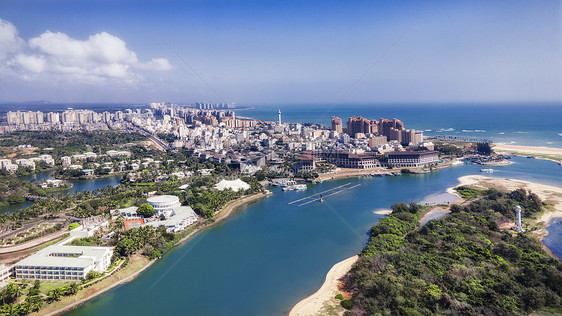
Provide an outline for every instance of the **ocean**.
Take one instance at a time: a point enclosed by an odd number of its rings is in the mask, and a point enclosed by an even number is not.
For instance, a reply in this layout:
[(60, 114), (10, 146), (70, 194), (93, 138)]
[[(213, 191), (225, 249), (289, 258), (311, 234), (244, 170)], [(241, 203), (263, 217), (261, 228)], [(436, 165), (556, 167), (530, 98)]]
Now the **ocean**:
[[(331, 116), (337, 116), (343, 119), (344, 127), (350, 116), (362, 116), (369, 119), (392, 118), (400, 119), (408, 129), (423, 130), (426, 136), (447, 136), (470, 140), (488, 140), (498, 143), (527, 146), (562, 148), (562, 103), (519, 103), (513, 104), (492, 103), (488, 104), (341, 104), (334, 106), (330, 104), (313, 104), (266, 106), (254, 106), (235, 110), (237, 116), (267, 121), (277, 121), (277, 111), (281, 109), (283, 122), (304, 123), (315, 123), (330, 127)], [(98, 112), (148, 108), (148, 104), (92, 104), (29, 102), (31, 103), (8, 103), (0, 104), (0, 117), (4, 119), (7, 111), (21, 110), (26, 111), (63, 111), (69, 108), (78, 109), (90, 109)]]
[(278, 116), (277, 111), (282, 110), (282, 122), (315, 123), (330, 127), (331, 115), (342, 118), (344, 126), (350, 116), (362, 116), (369, 119), (394, 118), (401, 120), (408, 129), (423, 130), (425, 136), (447, 136), (470, 140), (488, 140), (497, 143), (526, 146), (562, 148), (562, 103), (556, 103), (524, 104), (517, 104), (459, 104), (447, 105), (413, 104), (388, 105), (380, 104), (373, 105), (341, 104), (336, 106), (326, 105), (257, 106), (252, 108), (236, 110), (238, 116), (267, 121), (277, 121)]

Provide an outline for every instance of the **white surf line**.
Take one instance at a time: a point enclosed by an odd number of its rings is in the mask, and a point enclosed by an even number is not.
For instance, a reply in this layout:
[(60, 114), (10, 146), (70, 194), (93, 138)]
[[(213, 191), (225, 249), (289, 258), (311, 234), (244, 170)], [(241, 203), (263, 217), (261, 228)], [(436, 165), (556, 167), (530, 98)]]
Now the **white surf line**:
[(296, 200), (288, 203), (289, 205), (297, 203), (303, 200), (310, 199), (316, 196), (324, 194), (331, 191), (336, 190), (343, 187), (347, 186), (351, 184), (351, 182), (343, 185), (342, 185), (326, 190), (319, 193), (314, 194), (307, 197)]
[[(328, 197), (342, 192), (348, 190), (352, 189), (361, 185), (362, 184), (356, 184), (356, 185), (349, 187), (344, 188), (340, 190), (329, 194), (325, 196), (322, 197)], [(310, 203), (321, 200), (318, 198), (316, 199), (302, 203), (302, 204), (297, 205), (297, 207), (303, 206)]]

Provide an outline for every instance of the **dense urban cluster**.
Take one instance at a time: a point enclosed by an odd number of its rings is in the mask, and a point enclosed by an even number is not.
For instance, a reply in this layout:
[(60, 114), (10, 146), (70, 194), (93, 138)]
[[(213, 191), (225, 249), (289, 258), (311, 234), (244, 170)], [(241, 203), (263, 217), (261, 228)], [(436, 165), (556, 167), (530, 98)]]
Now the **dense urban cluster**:
[[(330, 128), (315, 124), (282, 123), (280, 110), (276, 123), (237, 117), (230, 104), (197, 103), (192, 106), (182, 106), (166, 103), (150, 103), (151, 108), (99, 113), (88, 110), (67, 110), (61, 113), (53, 112), (7, 112), (7, 125), (2, 126), (2, 131), (7, 132), (18, 130), (58, 130), (62, 131), (104, 129), (117, 129), (140, 132), (148, 135), (161, 149), (188, 150), (197, 156), (234, 166), (245, 173), (251, 174), (264, 169), (271, 175), (291, 176), (307, 174), (316, 171), (326, 171), (326, 164), (332, 167), (367, 169), (378, 167), (433, 167), (440, 160), (431, 142), (424, 142), (423, 132), (406, 128), (399, 119), (370, 120), (360, 116), (349, 118), (345, 130), (340, 118), (332, 117)], [(39, 157), (14, 161), (2, 160), (0, 167), (13, 174), (19, 166), (34, 169), (34, 164), (38, 159), (52, 165), (54, 161), (48, 154)], [(73, 161), (95, 158), (91, 151), (70, 156), (60, 157), (60, 162), (66, 169), (75, 170), (81, 167)], [(102, 166), (102, 168), (120, 170), (137, 169), (141, 161), (125, 166)], [(77, 175), (81, 172), (85, 175), (92, 175), (95, 167), (69, 173)], [(121, 152), (109, 151), (106, 155), (127, 155), (125, 151)], [(292, 167), (287, 171), (286, 164), (288, 160)]]

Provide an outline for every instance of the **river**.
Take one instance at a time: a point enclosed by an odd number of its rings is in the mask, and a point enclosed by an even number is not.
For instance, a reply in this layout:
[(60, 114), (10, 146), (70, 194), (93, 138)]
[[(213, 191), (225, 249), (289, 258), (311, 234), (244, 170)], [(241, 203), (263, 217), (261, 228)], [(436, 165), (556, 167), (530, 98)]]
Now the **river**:
[[(423, 201), (428, 195), (445, 192), (446, 188), (456, 185), (458, 177), (471, 174), (480, 174), (478, 165), (462, 165), (425, 174), (389, 177), (341, 179), (308, 186), (308, 190), (283, 192), (275, 187), (273, 196), (244, 207), (223, 222), (199, 233), (157, 262), (133, 281), (107, 292), (79, 309), (72, 311), (70, 315), (118, 315), (123, 314), (139, 315), (286, 315), (295, 303), (314, 292), (320, 287), (328, 270), (336, 263), (361, 251), (367, 241), (369, 228), (384, 216), (373, 214), (374, 210), (388, 207), (397, 202)], [(562, 169), (555, 162), (515, 157), (512, 165), (496, 167), (492, 177), (528, 180), (562, 187)], [(347, 183), (361, 184), (354, 189), (326, 198), (324, 203), (313, 203), (300, 207), (288, 206), (291, 201)]]
[[(79, 180), (69, 180), (68, 182), (72, 183), (73, 187), (67, 190), (56, 191), (56, 195), (72, 193), (75, 192), (90, 191), (107, 186), (108, 185), (115, 186), (119, 184), (122, 177), (121, 175), (113, 175), (100, 178), (93, 179)], [(20, 180), (27, 181), (39, 181), (45, 179), (52, 179), (49, 171), (45, 171), (19, 177)], [(32, 205), (31, 201), (26, 203), (10, 205), (0, 207), (0, 214), (9, 212), (13, 212), (19, 209), (25, 208)]]

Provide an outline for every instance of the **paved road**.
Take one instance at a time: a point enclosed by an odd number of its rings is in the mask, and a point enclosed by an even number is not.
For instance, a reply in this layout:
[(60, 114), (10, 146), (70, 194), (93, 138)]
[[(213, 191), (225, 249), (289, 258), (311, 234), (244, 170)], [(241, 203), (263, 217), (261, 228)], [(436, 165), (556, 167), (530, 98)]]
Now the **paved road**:
[(24, 243), (12, 246), (4, 247), (0, 247), (0, 254), (4, 254), (17, 252), (30, 249), (56, 239), (60, 237), (69, 231), (63, 228), (63, 229), (54, 233), (40, 237)]

